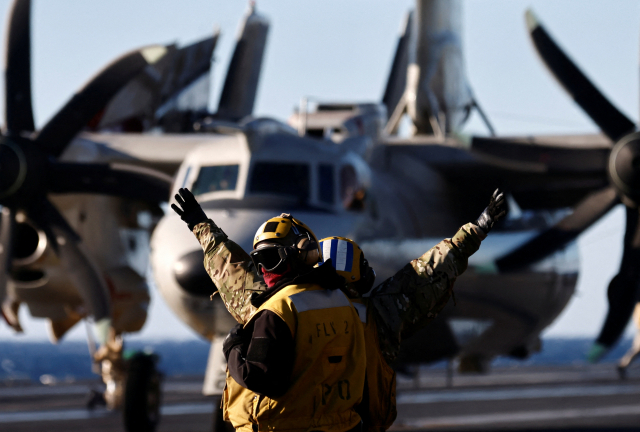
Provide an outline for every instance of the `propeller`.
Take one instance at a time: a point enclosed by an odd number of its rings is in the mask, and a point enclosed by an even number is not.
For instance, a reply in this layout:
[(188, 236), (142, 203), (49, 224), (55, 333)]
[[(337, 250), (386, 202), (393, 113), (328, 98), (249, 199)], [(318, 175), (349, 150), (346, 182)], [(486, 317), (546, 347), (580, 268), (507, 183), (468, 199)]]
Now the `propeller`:
[(91, 79), (52, 117), (40, 131), (35, 131), (31, 101), (30, 56), (30, 0), (15, 0), (10, 14), (5, 67), (5, 89), (6, 101), (4, 134), (0, 137), (0, 223), (0, 301), (5, 300), (11, 260), (12, 242), (15, 235), (15, 213), (19, 210), (46, 233), (50, 243), (77, 289), (89, 313), (97, 323), (109, 322), (111, 315), (110, 297), (104, 280), (78, 235), (47, 197), (48, 193), (83, 193), (104, 194), (154, 202), (165, 201), (169, 194), (171, 179), (152, 170), (119, 164), (92, 164), (61, 162), (57, 161), (74, 137), (101, 111), (118, 91), (146, 68), (161, 59), (167, 51), (167, 47), (158, 45), (135, 50), (115, 60)]
[(23, 332), (16, 314), (13, 307), (14, 302), (7, 297), (7, 285), (9, 273), (11, 266), (11, 253), (13, 245), (13, 234), (15, 227), (15, 212), (7, 207), (3, 207), (0, 211), (0, 309), (7, 323), (17, 332)]
[(6, 49), (5, 76), (5, 127), (9, 133), (30, 132), (35, 130), (31, 101), (31, 87), (30, 22), (31, 1), (15, 1), (11, 11)]
[[(590, 360), (597, 360), (619, 339), (631, 316), (640, 293), (640, 217), (638, 204), (640, 204), (640, 133), (634, 132), (636, 125), (617, 109), (589, 80), (555, 42), (531, 11), (527, 11), (526, 20), (530, 35), (536, 50), (553, 75), (565, 89), (612, 142), (606, 161), (600, 169), (607, 172), (610, 185), (592, 193), (579, 202), (570, 215), (497, 261), (498, 268), (502, 271), (513, 271), (534, 263), (544, 257), (563, 248), (617, 204), (621, 202), (625, 204), (627, 217), (623, 248), (623, 256), (619, 271), (610, 284), (608, 290), (609, 308), (607, 316), (596, 342), (594, 353)], [(598, 159), (602, 160), (603, 149), (581, 149), (584, 157), (573, 159), (574, 170), (579, 171), (591, 163), (590, 169), (597, 169)], [(479, 142), (479, 148), (483, 145), (492, 155), (498, 155), (502, 148), (508, 147), (510, 143), (506, 142), (488, 144)], [(532, 152), (545, 152), (544, 146)], [(568, 157), (563, 163), (571, 165), (572, 161)], [(528, 155), (534, 159), (540, 155)]]

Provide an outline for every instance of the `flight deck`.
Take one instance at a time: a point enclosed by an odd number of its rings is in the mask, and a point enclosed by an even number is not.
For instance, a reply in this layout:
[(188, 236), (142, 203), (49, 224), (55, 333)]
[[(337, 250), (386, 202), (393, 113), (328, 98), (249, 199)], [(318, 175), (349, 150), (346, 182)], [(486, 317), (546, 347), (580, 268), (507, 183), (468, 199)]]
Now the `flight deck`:
[[(612, 363), (600, 365), (590, 365), (506, 367), (494, 368), (488, 375), (448, 375), (447, 370), (422, 367), (414, 377), (399, 375), (398, 380), (398, 417), (391, 430), (576, 430), (640, 430), (640, 366), (631, 366), (626, 380), (620, 380)], [(99, 407), (89, 411), (85, 406), (90, 390), (99, 386), (97, 380), (51, 386), (37, 385), (0, 387), (0, 431), (123, 431), (121, 414)], [(202, 377), (165, 379), (161, 421), (157, 430), (182, 432), (210, 431), (213, 411), (213, 399), (201, 395)]]

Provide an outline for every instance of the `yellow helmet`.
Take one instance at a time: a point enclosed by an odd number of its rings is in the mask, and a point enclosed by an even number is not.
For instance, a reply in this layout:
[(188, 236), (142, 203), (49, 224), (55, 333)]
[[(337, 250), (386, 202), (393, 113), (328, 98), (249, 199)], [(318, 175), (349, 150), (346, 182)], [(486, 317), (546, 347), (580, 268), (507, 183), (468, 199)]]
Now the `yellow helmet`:
[[(268, 257), (267, 252), (259, 253), (261, 250), (278, 245), (282, 248), (293, 249), (298, 253), (299, 260), (308, 265), (313, 265), (319, 262), (322, 258), (322, 254), (318, 243), (317, 238), (311, 229), (299, 220), (295, 219), (289, 214), (283, 213), (281, 216), (272, 218), (268, 220), (259, 227), (254, 237), (253, 243), (254, 251), (250, 254), (255, 261), (257, 269), (264, 268), (268, 271), (276, 265), (279, 265), (285, 261), (290, 252), (286, 250), (282, 250), (278, 252), (280, 261), (276, 264), (277, 257)], [(271, 265), (265, 265), (266, 261), (270, 261)]]
[(333, 266), (338, 274), (344, 277), (347, 283), (351, 283), (360, 294), (364, 294), (370, 290), (375, 280), (375, 272), (369, 265), (362, 250), (355, 241), (344, 237), (334, 236), (320, 240), (320, 246), (322, 251), (323, 261), (331, 260)]

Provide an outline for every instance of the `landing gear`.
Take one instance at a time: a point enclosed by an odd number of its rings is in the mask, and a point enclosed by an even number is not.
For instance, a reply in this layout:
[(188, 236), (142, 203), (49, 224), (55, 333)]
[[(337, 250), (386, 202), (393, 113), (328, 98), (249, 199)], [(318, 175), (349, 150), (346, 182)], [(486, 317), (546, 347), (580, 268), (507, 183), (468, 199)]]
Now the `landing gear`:
[(460, 357), (459, 362), (458, 368), (459, 372), (464, 373), (474, 373), (483, 374), (488, 373), (490, 365), (490, 359), (480, 355), (469, 354)]
[(138, 352), (128, 360), (128, 372), (124, 388), (123, 413), (125, 428), (128, 432), (154, 432), (160, 418), (161, 388), (161, 375), (156, 369), (157, 356)]
[(98, 406), (106, 406), (106, 401), (104, 395), (104, 393), (93, 388), (88, 395), (86, 405), (89, 410), (93, 410)]
[(154, 432), (160, 418), (161, 388), (161, 375), (156, 366), (158, 359), (158, 355), (137, 352), (130, 356), (124, 355), (122, 336), (111, 329), (106, 342), (93, 355), (94, 361), (100, 364), (99, 372), (106, 387), (104, 394), (93, 396), (87, 406), (92, 407), (100, 403), (100, 399), (105, 402), (108, 410), (122, 409), (125, 428), (126, 432)]
[(106, 402), (106, 405), (109, 410), (119, 409), (122, 405), (123, 395), (123, 391), (126, 375), (126, 366), (122, 356), (123, 354), (123, 340), (121, 335), (116, 335), (112, 328), (106, 342), (93, 355), (95, 362), (100, 364), (99, 371), (106, 388), (103, 396)]

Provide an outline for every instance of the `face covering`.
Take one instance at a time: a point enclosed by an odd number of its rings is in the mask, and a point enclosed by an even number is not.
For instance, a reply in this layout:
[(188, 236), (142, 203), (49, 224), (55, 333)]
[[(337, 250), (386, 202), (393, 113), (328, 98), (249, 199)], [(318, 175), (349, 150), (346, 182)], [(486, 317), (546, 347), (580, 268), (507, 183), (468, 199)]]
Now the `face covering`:
[(278, 273), (268, 272), (263, 270), (263, 277), (265, 282), (269, 288), (273, 287), (276, 283), (283, 279), (290, 271), (291, 267), (288, 262), (286, 267)]

